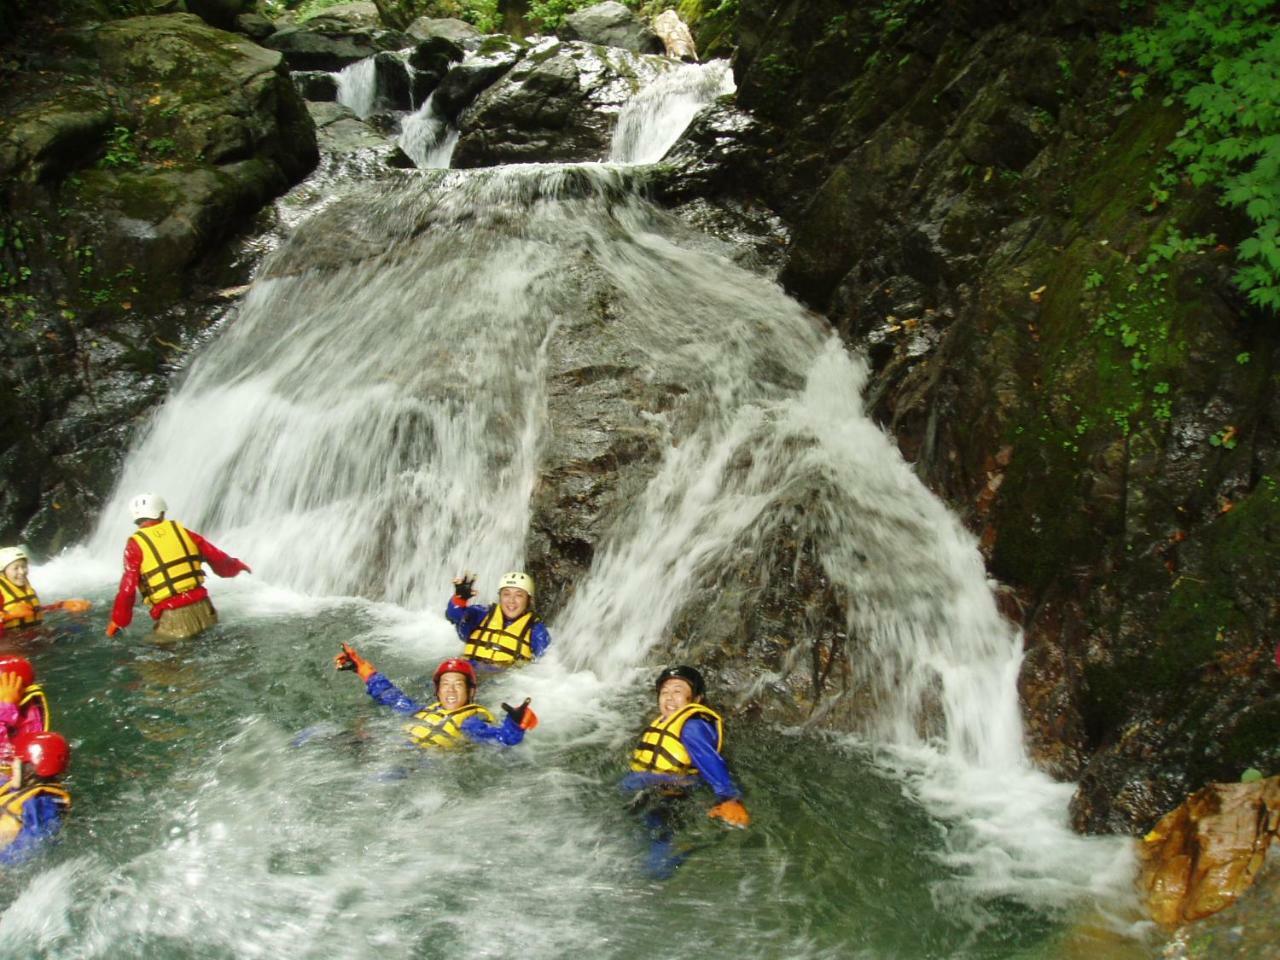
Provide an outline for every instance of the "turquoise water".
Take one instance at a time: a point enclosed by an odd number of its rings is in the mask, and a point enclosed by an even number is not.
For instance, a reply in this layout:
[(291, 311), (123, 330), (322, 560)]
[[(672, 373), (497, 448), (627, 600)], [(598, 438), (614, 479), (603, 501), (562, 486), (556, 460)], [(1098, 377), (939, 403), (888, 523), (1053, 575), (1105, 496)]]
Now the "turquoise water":
[(156, 649), (134, 628), (123, 642), (104, 639), (96, 614), (83, 629), (66, 624), (24, 644), (53, 700), (56, 724), (72, 741), (74, 811), (59, 845), (40, 860), (0, 878), (0, 956), (188, 958), (337, 956), (718, 957), (1019, 958), (1062, 956), (1079, 914), (1032, 909), (1010, 898), (977, 896), (943, 860), (949, 824), (932, 819), (867, 748), (751, 722), (730, 723), (728, 754), (755, 820), (749, 831), (727, 831), (705, 819), (706, 795), (692, 802), (680, 842), (692, 851), (671, 880), (655, 881), (643, 869), (645, 842), (616, 789), (630, 742), (653, 706), (637, 684), (610, 690), (547, 662), (483, 684), (480, 699), (492, 706), (532, 687), (542, 723), (522, 747), (430, 758), (401, 746), (395, 717), (368, 700), (352, 673), (334, 674), (329, 663), (340, 641), (353, 640), (408, 692), (422, 694), (435, 657), (394, 646), (396, 632), (361, 603), (330, 607), (315, 615), (261, 615), (238, 602), (224, 605), (224, 624), (173, 651)]

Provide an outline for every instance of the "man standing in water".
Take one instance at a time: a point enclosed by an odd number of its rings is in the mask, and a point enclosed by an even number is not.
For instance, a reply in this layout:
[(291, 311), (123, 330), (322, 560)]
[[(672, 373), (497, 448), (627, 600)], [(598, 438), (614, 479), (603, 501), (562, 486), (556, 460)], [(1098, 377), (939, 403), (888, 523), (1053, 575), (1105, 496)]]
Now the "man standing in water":
[(460, 638), (467, 642), (462, 656), (491, 671), (504, 668), (518, 662), (530, 661), (542, 655), (552, 641), (545, 626), (533, 611), (534, 585), (533, 578), (523, 572), (513, 571), (503, 575), (499, 582), (498, 602), (491, 607), (483, 605), (468, 605), (474, 594), (475, 574), (464, 575), (454, 579), (454, 592), (445, 611), (446, 618), (454, 625)]
[(130, 509), (138, 529), (129, 539), (124, 552), (124, 570), (106, 633), (109, 638), (131, 623), (136, 592), (140, 589), (154, 621), (153, 639), (160, 641), (180, 640), (195, 636), (219, 621), (204, 585), (204, 562), (220, 577), (233, 577), (242, 572), (252, 572), (247, 564), (226, 554), (196, 533), (165, 517), (167, 505), (162, 497), (154, 494), (142, 494), (132, 498)]
[(662, 670), (655, 682), (659, 714), (644, 729), (631, 754), (630, 771), (623, 779), (620, 789), (632, 795), (632, 809), (639, 814), (651, 841), (647, 869), (657, 877), (669, 876), (685, 857), (674, 849), (674, 832), (684, 801), (700, 781), (712, 789), (719, 802), (708, 810), (709, 816), (733, 827), (746, 828), (751, 820), (721, 753), (723, 745), (723, 720), (719, 714), (704, 704), (705, 682), (698, 669), (682, 665)]

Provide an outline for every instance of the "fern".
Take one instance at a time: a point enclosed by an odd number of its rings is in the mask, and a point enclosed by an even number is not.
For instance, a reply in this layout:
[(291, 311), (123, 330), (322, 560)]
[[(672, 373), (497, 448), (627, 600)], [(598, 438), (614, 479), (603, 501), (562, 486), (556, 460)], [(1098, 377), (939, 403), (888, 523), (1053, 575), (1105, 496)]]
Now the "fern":
[(1280, 47), (1280, 4), (1272, 0), (1167, 0), (1157, 7), (1152, 25), (1132, 28), (1120, 36), (1111, 53), (1112, 60), (1124, 60), (1139, 67), (1130, 82), (1130, 94), (1141, 98), (1153, 78), (1170, 91), (1166, 103), (1180, 102), (1189, 116), (1169, 150), (1193, 185), (1219, 187), (1225, 204), (1242, 209), (1256, 230), (1237, 247), (1238, 268), (1234, 279), (1253, 304), (1274, 310), (1280, 307), (1280, 246), (1276, 243), (1280, 221)]

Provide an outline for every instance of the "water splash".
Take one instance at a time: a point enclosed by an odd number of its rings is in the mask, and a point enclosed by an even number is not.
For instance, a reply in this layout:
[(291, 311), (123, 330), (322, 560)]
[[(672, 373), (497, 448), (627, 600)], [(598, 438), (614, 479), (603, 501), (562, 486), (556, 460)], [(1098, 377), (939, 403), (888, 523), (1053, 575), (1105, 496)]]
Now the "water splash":
[(398, 142), (401, 149), (414, 163), (416, 167), (424, 169), (437, 168), (449, 168), (453, 151), (459, 138), (459, 131), (447, 122), (449, 121), (435, 110), (433, 93), (424, 102), (421, 107), (403, 120)]
[(338, 92), (336, 101), (350, 109), (361, 119), (367, 118), (373, 111), (376, 99), (377, 89), (376, 67), (374, 58), (368, 57), (348, 65), (336, 74)]
[(705, 64), (678, 64), (661, 73), (626, 104), (619, 116), (613, 137), (610, 159), (615, 162), (633, 164), (655, 163), (660, 160), (675, 143), (699, 110), (718, 97), (730, 94), (736, 90), (731, 67), (727, 60), (715, 60)]

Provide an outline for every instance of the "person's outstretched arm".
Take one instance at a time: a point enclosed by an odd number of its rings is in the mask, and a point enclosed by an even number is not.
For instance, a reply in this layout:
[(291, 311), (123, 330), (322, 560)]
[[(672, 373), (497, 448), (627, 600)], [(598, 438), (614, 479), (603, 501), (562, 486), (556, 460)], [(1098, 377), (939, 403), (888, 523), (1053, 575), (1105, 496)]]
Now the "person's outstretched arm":
[(187, 532), (204, 559), (216, 575), (226, 578), (233, 577), (243, 572), (252, 572), (247, 564), (240, 560), (227, 554), (198, 534), (188, 529)]

